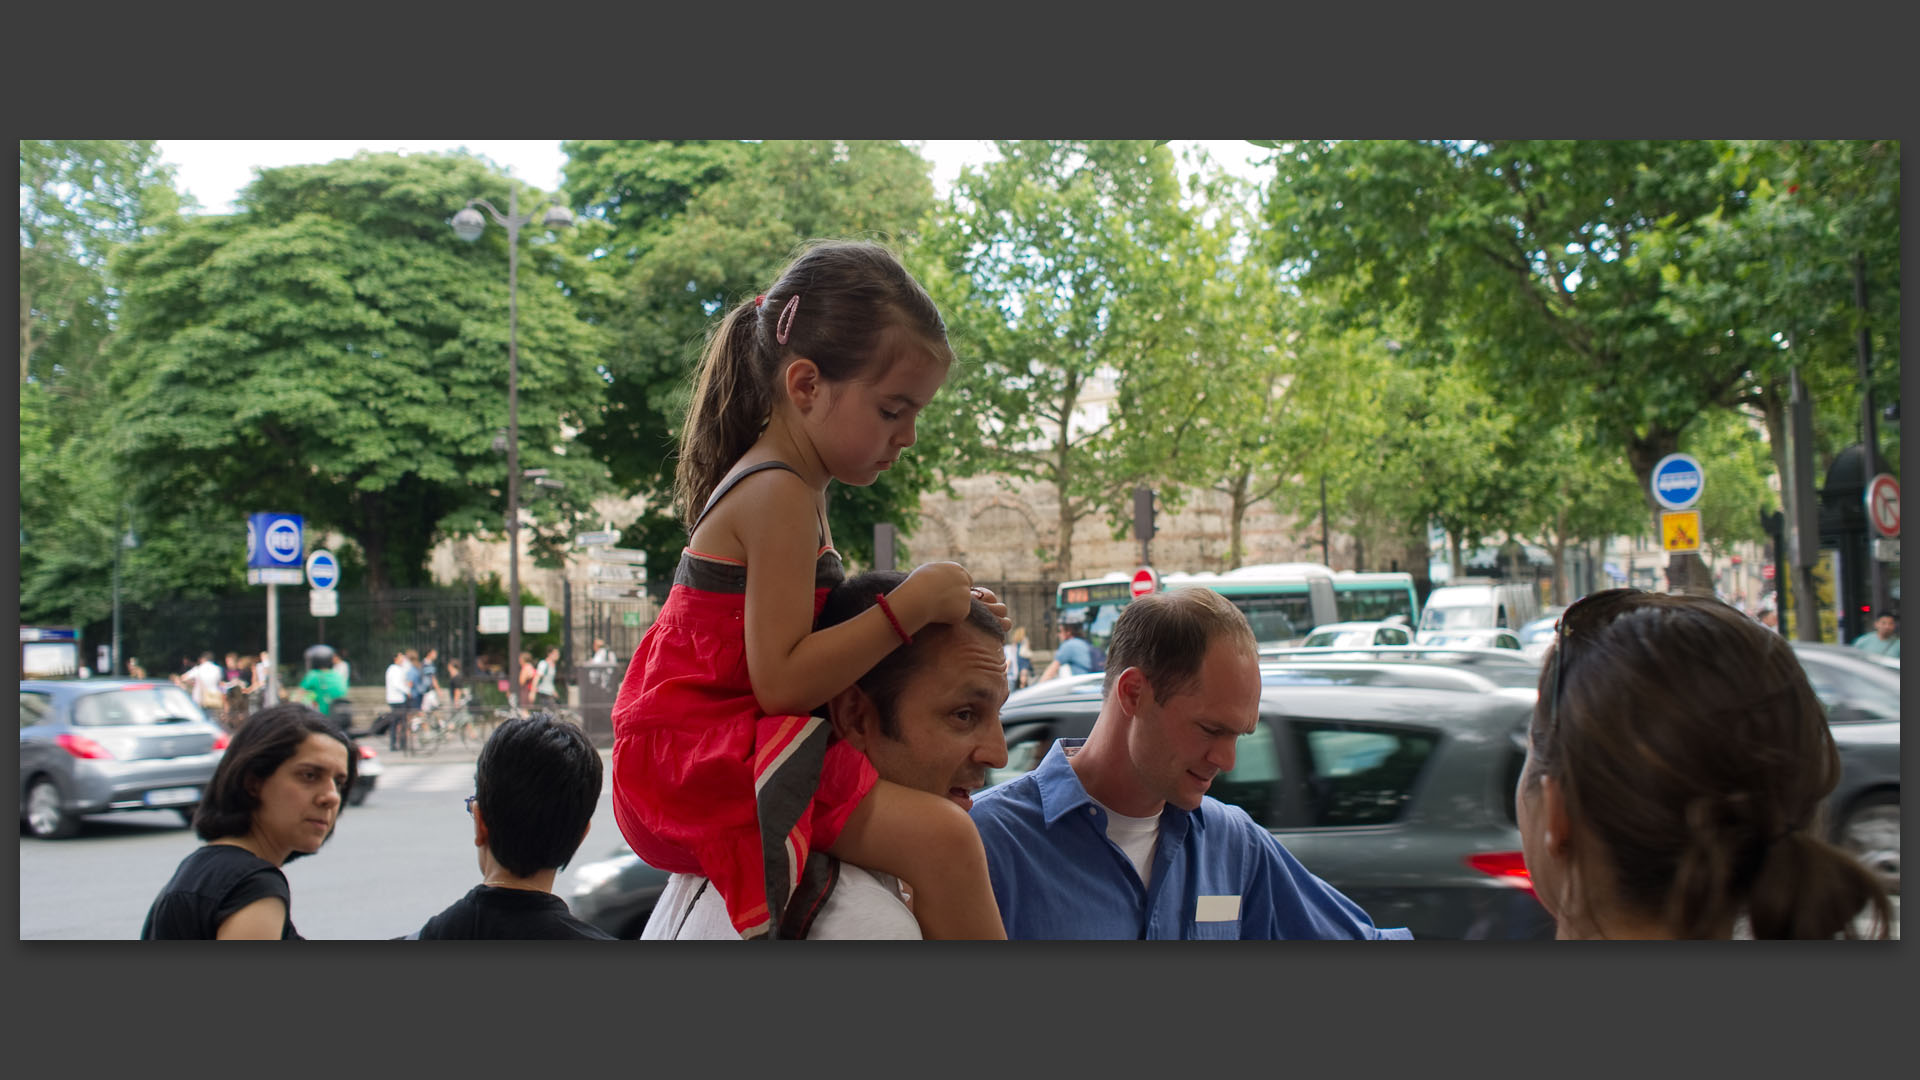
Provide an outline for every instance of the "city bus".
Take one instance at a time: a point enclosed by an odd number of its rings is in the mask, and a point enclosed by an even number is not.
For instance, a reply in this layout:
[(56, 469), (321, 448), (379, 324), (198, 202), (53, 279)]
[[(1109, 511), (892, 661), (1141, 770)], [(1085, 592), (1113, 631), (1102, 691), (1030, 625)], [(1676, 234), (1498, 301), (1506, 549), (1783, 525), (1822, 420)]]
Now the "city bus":
[(1334, 588), (1339, 610), (1339, 621), (1383, 621), (1393, 616), (1402, 616), (1410, 627), (1418, 621), (1420, 610), (1412, 574), (1404, 572), (1367, 572), (1341, 571), (1335, 574)]
[[(1202, 586), (1218, 592), (1246, 614), (1258, 643), (1263, 646), (1298, 644), (1316, 625), (1342, 620), (1332, 572), (1322, 564), (1290, 563), (1249, 566), (1222, 573), (1171, 573), (1160, 577), (1160, 590)], [(1115, 572), (1102, 577), (1061, 583), (1056, 590), (1056, 615), (1063, 621), (1083, 621), (1089, 641), (1105, 650), (1119, 612), (1132, 598), (1131, 574)]]

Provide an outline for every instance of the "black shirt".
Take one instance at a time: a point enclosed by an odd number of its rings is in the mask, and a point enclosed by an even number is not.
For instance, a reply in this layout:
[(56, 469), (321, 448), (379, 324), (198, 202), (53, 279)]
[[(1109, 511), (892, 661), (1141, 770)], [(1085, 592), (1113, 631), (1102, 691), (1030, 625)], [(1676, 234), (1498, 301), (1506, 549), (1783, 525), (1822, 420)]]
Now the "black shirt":
[(563, 900), (549, 892), (480, 885), (430, 920), (416, 933), (419, 940), (450, 939), (578, 939), (615, 940), (612, 936), (574, 917)]
[(280, 868), (238, 846), (214, 843), (203, 846), (185, 858), (151, 906), (140, 935), (142, 940), (186, 939), (215, 940), (220, 923), (245, 906), (262, 898), (277, 897), (288, 907), (281, 939), (301, 939), (290, 920), (290, 887)]

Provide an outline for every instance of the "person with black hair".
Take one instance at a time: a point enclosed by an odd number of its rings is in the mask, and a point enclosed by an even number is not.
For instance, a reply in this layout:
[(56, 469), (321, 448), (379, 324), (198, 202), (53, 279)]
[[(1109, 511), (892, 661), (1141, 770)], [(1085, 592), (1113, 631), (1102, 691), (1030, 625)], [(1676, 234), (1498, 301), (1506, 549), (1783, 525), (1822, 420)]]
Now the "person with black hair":
[(140, 939), (300, 939), (291, 919), (290, 888), (280, 867), (293, 859), (316, 852), (331, 835), (344, 800), (355, 779), (357, 756), (338, 727), (309, 706), (289, 702), (258, 711), (241, 727), (221, 759), (193, 818), (194, 831), (207, 843), (185, 858), (149, 908)]
[(596, 749), (579, 726), (538, 712), (510, 719), (493, 732), (476, 763), (475, 794), (466, 798), (483, 882), (427, 922), (409, 939), (613, 939), (603, 931), (572, 916), (565, 902), (551, 892), (558, 871), (572, 859), (586, 835), (603, 786), (603, 765)]

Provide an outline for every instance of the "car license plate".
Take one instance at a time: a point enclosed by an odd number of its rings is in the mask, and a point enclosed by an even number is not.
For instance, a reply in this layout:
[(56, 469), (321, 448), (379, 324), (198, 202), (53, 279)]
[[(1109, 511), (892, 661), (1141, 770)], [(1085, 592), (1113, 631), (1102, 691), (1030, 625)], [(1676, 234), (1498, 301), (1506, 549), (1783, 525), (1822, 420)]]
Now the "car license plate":
[(197, 802), (200, 793), (198, 787), (180, 787), (176, 788), (157, 789), (147, 792), (144, 797), (146, 804), (152, 806), (169, 806)]

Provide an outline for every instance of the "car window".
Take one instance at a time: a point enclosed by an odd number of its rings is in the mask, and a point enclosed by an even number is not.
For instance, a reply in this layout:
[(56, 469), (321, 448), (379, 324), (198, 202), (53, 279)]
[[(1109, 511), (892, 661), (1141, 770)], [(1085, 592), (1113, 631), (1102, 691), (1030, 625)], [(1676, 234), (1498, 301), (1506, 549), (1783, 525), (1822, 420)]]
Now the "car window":
[(23, 691), (20, 695), (21, 701), (21, 727), (26, 727), (43, 722), (50, 717), (52, 710), (50, 696), (44, 693)]
[(1409, 643), (1410, 639), (1406, 631), (1395, 628), (1382, 628), (1376, 636), (1379, 643), (1389, 645), (1405, 645)]
[(1813, 659), (1804, 654), (1798, 654), (1801, 665), (1817, 698), (1830, 714), (1840, 705), (1848, 705), (1860, 712), (1856, 719), (1898, 720), (1900, 715), (1898, 692), (1863, 674), (1844, 670), (1839, 665)]
[(1209, 795), (1221, 801), (1242, 807), (1257, 822), (1266, 827), (1279, 827), (1281, 812), (1278, 797), (1280, 773), (1277, 742), (1269, 724), (1263, 718), (1254, 732), (1239, 738), (1235, 750), (1236, 758), (1234, 767), (1216, 776), (1208, 791)]
[(1228, 599), (1246, 615), (1257, 644), (1271, 644), (1291, 642), (1299, 639), (1310, 630), (1316, 621), (1313, 615), (1311, 596), (1303, 592), (1296, 596), (1233, 597)]
[(1512, 649), (1519, 649), (1519, 644), (1518, 640), (1513, 634), (1499, 634), (1496, 639), (1496, 647)]
[(181, 689), (170, 685), (137, 687), (87, 694), (75, 701), (73, 713), (75, 726), (97, 727), (151, 724), (171, 719), (205, 719), (205, 715)]
[(1311, 825), (1319, 826), (1351, 826), (1388, 824), (1399, 818), (1438, 738), (1434, 734), (1398, 728), (1377, 728), (1337, 721), (1294, 720), (1291, 726), (1301, 760), (1309, 770), (1307, 781)]
[(1053, 725), (1046, 723), (1032, 723), (1008, 728), (1005, 733), (1008, 759), (1005, 767), (987, 770), (982, 787), (991, 787), (1017, 778), (1036, 768), (1052, 745)]

